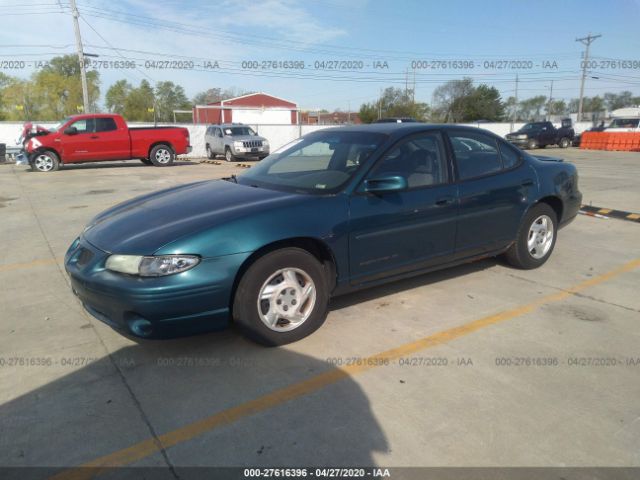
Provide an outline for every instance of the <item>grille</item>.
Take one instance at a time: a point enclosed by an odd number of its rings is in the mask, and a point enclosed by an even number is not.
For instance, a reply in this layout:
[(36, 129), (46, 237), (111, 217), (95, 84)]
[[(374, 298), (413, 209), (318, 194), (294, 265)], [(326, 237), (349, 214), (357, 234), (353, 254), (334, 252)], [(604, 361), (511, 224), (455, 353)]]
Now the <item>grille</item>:
[(250, 141), (243, 141), (243, 146), (246, 148), (252, 148), (261, 147), (262, 145), (262, 141), (260, 140), (252, 140)]

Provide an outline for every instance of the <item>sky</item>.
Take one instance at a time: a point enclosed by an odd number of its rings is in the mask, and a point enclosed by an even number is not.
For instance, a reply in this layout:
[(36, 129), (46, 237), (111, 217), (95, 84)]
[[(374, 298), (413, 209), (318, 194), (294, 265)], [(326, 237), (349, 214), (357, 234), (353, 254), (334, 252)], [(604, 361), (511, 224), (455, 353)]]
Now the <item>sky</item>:
[[(143, 78), (151, 82), (170, 80), (183, 86), (189, 97), (209, 88), (261, 91), (296, 102), (302, 109), (358, 110), (362, 103), (374, 101), (384, 87), (415, 88), (415, 100), (431, 103), (434, 88), (448, 80), (472, 77), (476, 84), (484, 83), (497, 87), (504, 99), (514, 95), (518, 75), (518, 99), (551, 94), (554, 99), (571, 99), (579, 96), (582, 57), (585, 46), (575, 40), (590, 33), (603, 35), (592, 43), (585, 90), (585, 96), (629, 90), (640, 96), (640, 0), (523, 1), (491, 0), (470, 1), (386, 0), (226, 0), (217, 1), (144, 0), (77, 0), (84, 51), (93, 54), (100, 74), (102, 95), (116, 80), (125, 79), (137, 86)], [(54, 56), (75, 52), (75, 40), (69, 0), (0, 0), (1, 23), (16, 27), (0, 29), (0, 72), (27, 78), (38, 64)]]

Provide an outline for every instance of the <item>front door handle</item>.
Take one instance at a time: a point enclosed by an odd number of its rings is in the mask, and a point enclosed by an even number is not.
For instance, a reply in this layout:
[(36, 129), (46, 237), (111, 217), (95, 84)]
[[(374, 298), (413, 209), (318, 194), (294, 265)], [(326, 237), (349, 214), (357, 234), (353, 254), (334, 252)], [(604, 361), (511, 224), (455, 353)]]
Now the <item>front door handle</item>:
[(523, 186), (532, 186), (534, 185), (534, 181), (531, 179), (526, 179), (521, 182), (522, 187)]
[(97, 135), (93, 135), (89, 137), (92, 139), (97, 139), (100, 137)]
[(435, 204), (439, 206), (443, 206), (451, 204), (454, 202), (454, 197), (450, 196), (445, 196), (447, 197), (442, 197), (436, 200)]

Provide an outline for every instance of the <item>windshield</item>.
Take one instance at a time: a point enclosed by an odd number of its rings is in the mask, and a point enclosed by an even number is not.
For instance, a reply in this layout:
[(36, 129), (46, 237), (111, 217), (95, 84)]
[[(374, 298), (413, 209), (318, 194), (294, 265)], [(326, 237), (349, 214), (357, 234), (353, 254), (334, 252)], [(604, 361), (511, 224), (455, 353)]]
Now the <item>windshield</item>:
[(614, 119), (611, 123), (608, 128), (638, 128), (639, 123), (640, 119), (627, 119), (617, 118), (619, 119)]
[(365, 132), (320, 131), (308, 135), (289, 144), (275, 152), (252, 168), (237, 177), (238, 183), (273, 189), (306, 193), (331, 193), (340, 189), (352, 176), (355, 172), (383, 142), (388, 137), (384, 134)]
[(234, 136), (253, 136), (258, 135), (249, 127), (226, 127), (228, 128), (224, 128), (224, 131), (225, 135)]
[(57, 132), (61, 127), (69, 121), (71, 117), (66, 117), (55, 125), (55, 126), (49, 128), (48, 130), (53, 133)]
[(541, 129), (542, 125), (543, 124), (537, 123), (529, 123), (525, 125), (519, 130), (522, 132), (537, 130)]

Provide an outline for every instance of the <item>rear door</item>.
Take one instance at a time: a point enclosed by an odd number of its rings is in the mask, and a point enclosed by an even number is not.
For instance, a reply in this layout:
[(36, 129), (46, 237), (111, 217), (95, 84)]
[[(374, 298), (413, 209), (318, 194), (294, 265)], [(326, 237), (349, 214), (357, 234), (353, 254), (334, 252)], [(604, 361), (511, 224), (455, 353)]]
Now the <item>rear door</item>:
[(366, 179), (395, 175), (404, 176), (408, 182), (408, 189), (404, 191), (373, 194), (364, 192), (362, 186), (350, 199), (350, 275), (352, 284), (359, 284), (389, 276), (418, 270), (440, 263), (444, 263), (454, 250), (457, 208), (457, 186), (450, 182), (450, 170), (443, 138), (440, 132), (430, 131), (403, 139), (380, 159), (368, 174)]
[(459, 189), (459, 208), (456, 241), (456, 258), (471, 256), (496, 250), (506, 246), (514, 240), (522, 217), (529, 203), (529, 197), (535, 193), (535, 172), (523, 161), (521, 152), (507, 143), (493, 136), (479, 131), (457, 130), (448, 130), (447, 133), (454, 156)]
[(131, 154), (130, 139), (129, 133), (126, 125), (118, 127), (114, 118), (110, 117), (97, 117), (95, 120), (95, 133), (89, 137), (92, 141), (90, 145), (91, 150), (90, 155), (90, 160), (120, 160), (129, 159)]

